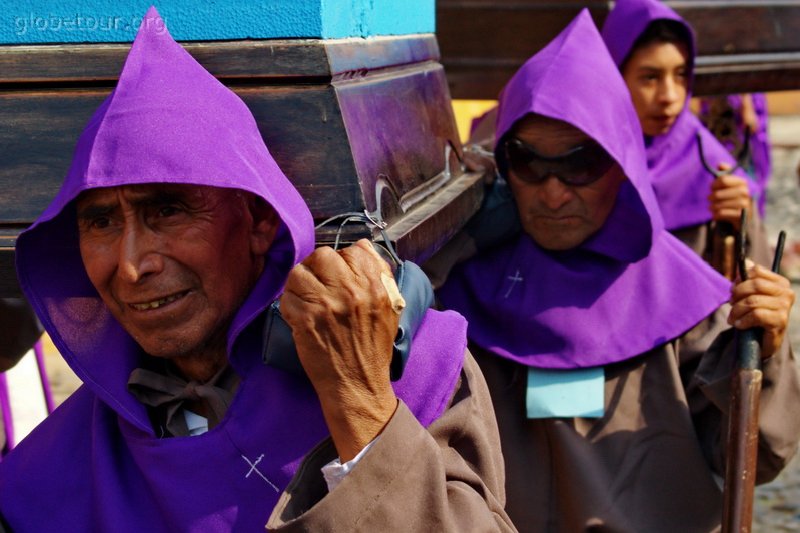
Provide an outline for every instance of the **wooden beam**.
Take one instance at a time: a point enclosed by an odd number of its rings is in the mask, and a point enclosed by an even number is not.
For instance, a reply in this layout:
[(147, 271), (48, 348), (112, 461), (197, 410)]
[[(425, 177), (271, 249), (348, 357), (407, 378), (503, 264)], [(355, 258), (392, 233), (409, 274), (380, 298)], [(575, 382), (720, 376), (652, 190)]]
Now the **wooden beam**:
[[(319, 78), (320, 83), (348, 72), (372, 70), (406, 64), (439, 59), (438, 46), (434, 35), (420, 35), (412, 37), (378, 37), (367, 40), (350, 39), (338, 40), (280, 40), (184, 43), (184, 48), (217, 78), (235, 80), (274, 80), (279, 83), (286, 83), (285, 78)], [(42, 83), (63, 85), (69, 83), (114, 85), (130, 48), (129, 44), (65, 44), (61, 45), (26, 45), (0, 46), (0, 85)]]
[[(437, 25), (442, 58), (453, 98), (494, 99), (513, 73), (529, 58), (555, 37), (582, 8), (588, 7), (599, 27), (607, 15), (609, 3), (605, 1), (559, 2), (540, 0), (500, 0), (492, 2), (473, 0), (438, 0), (437, 5)], [(683, 0), (664, 2), (672, 7), (692, 25), (697, 35), (699, 56), (695, 92), (699, 95), (742, 92), (785, 90), (800, 87), (800, 64), (796, 57), (800, 52), (800, 0)]]

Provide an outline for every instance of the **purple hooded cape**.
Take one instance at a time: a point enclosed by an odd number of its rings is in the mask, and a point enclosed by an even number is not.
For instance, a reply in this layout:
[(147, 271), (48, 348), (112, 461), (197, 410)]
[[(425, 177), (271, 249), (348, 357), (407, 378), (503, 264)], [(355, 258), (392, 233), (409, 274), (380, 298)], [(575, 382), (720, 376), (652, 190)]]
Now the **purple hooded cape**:
[[(261, 364), (260, 319), (265, 308), (280, 292), (290, 269), (314, 249), (313, 219), (304, 202), (271, 157), (245, 104), (199, 65), (159, 24), (151, 24), (160, 15), (151, 7), (130, 52), (116, 88), (95, 113), (79, 140), (71, 168), (59, 193), (38, 221), (17, 240), (17, 267), (22, 288), (60, 351), (85, 384), (49, 417), (0, 464), (0, 511), (15, 532), (159, 531), (262, 531), (280, 494), (291, 479), (305, 453), (329, 434), (310, 382)], [(229, 362), (242, 379), (236, 395), (221, 423), (202, 436), (159, 439), (155, 436), (145, 407), (125, 390), (129, 374), (140, 363), (140, 348), (111, 316), (87, 278), (79, 253), (74, 199), (89, 188), (148, 182), (172, 182), (242, 189), (262, 197), (276, 210), (282, 222), (278, 236), (268, 254), (264, 273), (236, 315), (228, 335)], [(466, 322), (456, 314), (429, 311), (418, 330), (405, 374), (394, 389), (426, 427), (444, 412), (459, 376), (466, 344)]]
[[(703, 166), (699, 155), (696, 137), (698, 132), (702, 137), (703, 149), (707, 163), (716, 167), (720, 162), (735, 166), (735, 160), (725, 148), (705, 127), (689, 108), (687, 101), (682, 112), (667, 133), (646, 139), (647, 162), (656, 196), (667, 229), (671, 231), (708, 222), (712, 219), (707, 198), (713, 177)], [(635, 42), (651, 23), (659, 19), (673, 20), (684, 26), (691, 38), (689, 45), (690, 67), (693, 66), (696, 49), (694, 33), (691, 27), (673, 10), (658, 0), (618, 0), (606, 19), (602, 31), (602, 36), (615, 63), (620, 68), (630, 53)], [(756, 183), (748, 181), (752, 195), (756, 196)], [(736, 175), (747, 178), (746, 174), (737, 170)]]
[(729, 296), (729, 283), (665, 230), (647, 175), (641, 129), (623, 80), (608, 54), (587, 10), (583, 10), (557, 38), (525, 63), (504, 88), (499, 101), (496, 139), (501, 139), (525, 114), (534, 113), (569, 123), (593, 138), (611, 154), (626, 174), (614, 207), (602, 229), (574, 249), (564, 252), (547, 252), (523, 232), (515, 239), (457, 267), (439, 293), (442, 303), (468, 317), (470, 340), (500, 356), (533, 367), (561, 369), (598, 366), (635, 357), (684, 333), (717, 309)]

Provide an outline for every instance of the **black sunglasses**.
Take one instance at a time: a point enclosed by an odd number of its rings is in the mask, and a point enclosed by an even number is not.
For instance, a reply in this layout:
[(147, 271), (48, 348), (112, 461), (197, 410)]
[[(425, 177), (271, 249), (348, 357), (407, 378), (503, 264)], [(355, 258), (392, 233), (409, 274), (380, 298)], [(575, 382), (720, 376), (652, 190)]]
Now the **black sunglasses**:
[(509, 170), (513, 172), (516, 178), (530, 184), (542, 183), (548, 176), (554, 176), (563, 183), (570, 186), (585, 186), (597, 181), (607, 173), (615, 163), (614, 158), (596, 142), (590, 141), (571, 149), (565, 153), (557, 156), (545, 156), (537, 152), (535, 148), (514, 137), (509, 137), (504, 142), (499, 154), (504, 160), (499, 162), (498, 168), (506, 177)]

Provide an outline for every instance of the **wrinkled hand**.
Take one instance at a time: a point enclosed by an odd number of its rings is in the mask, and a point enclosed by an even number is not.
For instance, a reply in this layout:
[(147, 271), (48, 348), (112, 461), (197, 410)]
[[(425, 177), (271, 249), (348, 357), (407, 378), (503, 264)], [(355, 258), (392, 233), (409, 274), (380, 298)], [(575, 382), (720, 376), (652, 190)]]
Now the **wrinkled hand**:
[(743, 282), (739, 281), (732, 289), (731, 302), (732, 306), (727, 322), (738, 329), (747, 329), (760, 326), (764, 331), (762, 346), (762, 358), (767, 358), (776, 353), (783, 341), (788, 324), (789, 314), (796, 298), (788, 279), (759, 265), (748, 269), (748, 280)]
[[(746, 179), (735, 175), (723, 175), (713, 180), (711, 186), (711, 192), (708, 198), (712, 219), (716, 221), (731, 223), (737, 232), (740, 228), (741, 209), (747, 209), (748, 213), (752, 213), (752, 203)], [(719, 164), (719, 170), (729, 170), (730, 166), (726, 164)]]
[(280, 303), (282, 315), (291, 327), (300, 360), (319, 397), (325, 419), (342, 462), (350, 460), (380, 433), (395, 411), (397, 403), (389, 378), (392, 347), (398, 328), (399, 316), (392, 308), (388, 293), (381, 280), (381, 273), (392, 274), (389, 268), (366, 239), (338, 252), (329, 247), (319, 248), (291, 271)]

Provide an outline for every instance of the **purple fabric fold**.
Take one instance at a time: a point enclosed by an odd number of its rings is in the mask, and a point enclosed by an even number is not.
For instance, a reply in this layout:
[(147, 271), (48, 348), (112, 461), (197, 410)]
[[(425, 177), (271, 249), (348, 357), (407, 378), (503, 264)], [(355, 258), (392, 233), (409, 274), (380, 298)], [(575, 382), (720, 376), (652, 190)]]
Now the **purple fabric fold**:
[(526, 233), (513, 240), (457, 267), (438, 294), (444, 305), (463, 314), (468, 319), (470, 340), (496, 354), (528, 366), (563, 369), (603, 365), (631, 358), (681, 335), (710, 314), (729, 298), (729, 283), (664, 229), (647, 172), (642, 133), (624, 81), (604, 46), (587, 10), (583, 10), (560, 35), (523, 65), (504, 88), (499, 100), (496, 139), (501, 139), (524, 115), (535, 113), (566, 122), (585, 132), (609, 152), (627, 175), (613, 209), (602, 229), (579, 246), (563, 253), (541, 249)]
[[(670, 231), (709, 222), (711, 217), (707, 199), (713, 177), (704, 167), (700, 158), (696, 136), (701, 134), (704, 154), (707, 162), (716, 168), (721, 162), (735, 167), (735, 160), (725, 148), (702, 124), (689, 109), (688, 102), (691, 91), (690, 87), (686, 105), (668, 133), (646, 139), (647, 163), (651, 173), (651, 179), (666, 228)], [(696, 51), (695, 35), (692, 28), (672, 9), (658, 0), (618, 0), (606, 19), (602, 29), (602, 37), (616, 65), (620, 68), (630, 53), (635, 42), (651, 23), (661, 19), (674, 21), (682, 25), (691, 37), (689, 64), (693, 67)], [(754, 182), (748, 181), (752, 195), (756, 195), (759, 187)], [(747, 178), (745, 171), (738, 170), (734, 174)]]
[[(70, 170), (59, 193), (37, 222), (17, 242), (17, 268), (22, 288), (62, 355), (85, 384), (0, 463), (0, 511), (15, 532), (156, 531), (262, 531), (273, 507), (306, 453), (328, 434), (315, 392), (308, 381), (261, 364), (261, 320), (265, 309), (280, 293), (291, 268), (313, 250), (314, 222), (302, 198), (273, 160), (246, 105), (193, 59), (163, 28), (155, 8), (148, 10), (121, 74), (117, 87), (95, 113), (79, 140)], [(282, 224), (267, 257), (264, 272), (234, 318), (228, 337), (229, 362), (242, 381), (220, 424), (202, 436), (178, 438), (157, 438), (145, 407), (126, 390), (128, 377), (141, 363), (141, 349), (109, 313), (89, 281), (80, 258), (74, 200), (83, 191), (94, 187), (165, 182), (232, 188), (253, 193), (274, 207)], [(428, 312), (415, 337), (404, 377), (394, 385), (398, 395), (426, 427), (444, 412), (460, 375), (466, 344), (466, 321), (457, 313)]]

